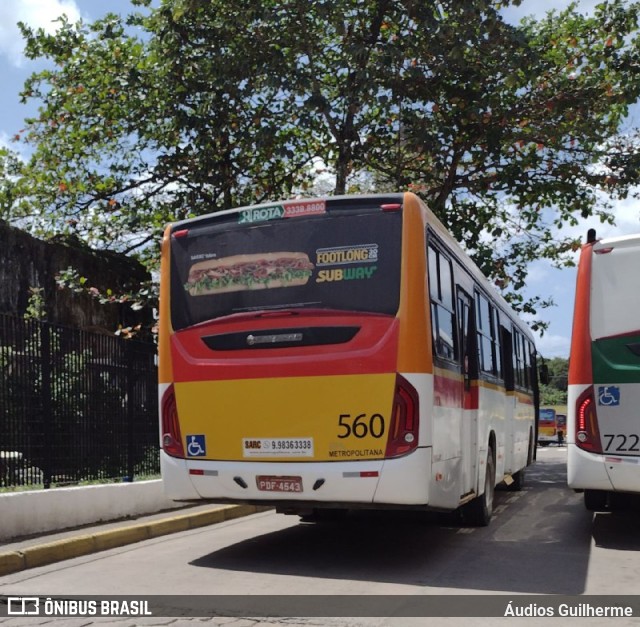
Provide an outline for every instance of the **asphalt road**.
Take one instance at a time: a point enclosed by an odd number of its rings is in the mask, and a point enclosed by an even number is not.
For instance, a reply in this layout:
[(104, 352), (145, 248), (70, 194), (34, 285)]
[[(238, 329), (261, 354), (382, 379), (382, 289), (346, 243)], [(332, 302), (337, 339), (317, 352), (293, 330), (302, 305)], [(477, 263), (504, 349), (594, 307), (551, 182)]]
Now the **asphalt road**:
[[(393, 597), (411, 602), (411, 597), (450, 595), (452, 615), (469, 597), (517, 599), (519, 595), (636, 595), (640, 589), (640, 512), (637, 507), (624, 512), (593, 514), (584, 509), (581, 496), (568, 489), (565, 483), (565, 448), (538, 449), (538, 461), (529, 471), (523, 492), (497, 491), (494, 521), (488, 528), (465, 528), (453, 517), (396, 513), (352, 515), (344, 524), (301, 524), (297, 517), (280, 516), (270, 511), (9, 575), (0, 579), (0, 595), (38, 595), (45, 596), (162, 595), (189, 614), (189, 600), (175, 595), (212, 595), (240, 600), (246, 595), (256, 595), (256, 599), (287, 597), (291, 595), (329, 595), (321, 601), (325, 608), (346, 599), (363, 598), (362, 617), (339, 615), (281, 619), (272, 618), (208, 617), (207, 622), (241, 627), (258, 624), (353, 625), (489, 625), (509, 620), (524, 624), (539, 624), (542, 618), (393, 618), (369, 615), (376, 603), (395, 602), (386, 608), (392, 616), (402, 616), (402, 609)], [(95, 619), (120, 624), (193, 624), (194, 618)], [(545, 618), (545, 624), (603, 625), (604, 618)], [(0, 619), (2, 627), (25, 624), (26, 618)], [(615, 625), (640, 625), (640, 618), (617, 618)], [(70, 625), (88, 625), (91, 619), (63, 619)], [(32, 619), (27, 624), (43, 624), (51, 619)]]

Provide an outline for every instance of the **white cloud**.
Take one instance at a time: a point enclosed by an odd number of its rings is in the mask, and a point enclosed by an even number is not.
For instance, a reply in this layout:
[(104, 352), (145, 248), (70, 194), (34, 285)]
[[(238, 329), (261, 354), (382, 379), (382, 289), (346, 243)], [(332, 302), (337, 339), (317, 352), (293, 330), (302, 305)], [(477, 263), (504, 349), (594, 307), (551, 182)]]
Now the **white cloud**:
[[(532, 16), (539, 19), (545, 16), (549, 11), (553, 10), (559, 12), (567, 8), (572, 0), (525, 0), (518, 6), (509, 6), (501, 11), (506, 22), (513, 24), (518, 24), (523, 18)], [(591, 16), (600, 0), (578, 0), (577, 5), (577, 11)]]
[(545, 260), (543, 261), (536, 261), (531, 263), (528, 267), (527, 284), (534, 284), (539, 283), (544, 284), (548, 280), (551, 263)]
[[(640, 232), (640, 199), (630, 196), (623, 200), (614, 201), (613, 206), (613, 211), (615, 218), (615, 225), (595, 224), (593, 226), (599, 239), (624, 235)], [(633, 193), (639, 193), (640, 190), (635, 189)]]
[(23, 52), (24, 42), (16, 22), (22, 21), (34, 28), (42, 28), (49, 32), (53, 32), (58, 28), (54, 20), (65, 13), (73, 23), (80, 18), (80, 12), (75, 0), (0, 0), (0, 57), (5, 57), (13, 66), (20, 66), (24, 60)]
[(545, 358), (561, 357), (566, 358), (568, 357), (570, 349), (570, 337), (567, 335), (557, 335), (545, 333), (542, 337), (536, 334), (536, 347), (539, 353)]

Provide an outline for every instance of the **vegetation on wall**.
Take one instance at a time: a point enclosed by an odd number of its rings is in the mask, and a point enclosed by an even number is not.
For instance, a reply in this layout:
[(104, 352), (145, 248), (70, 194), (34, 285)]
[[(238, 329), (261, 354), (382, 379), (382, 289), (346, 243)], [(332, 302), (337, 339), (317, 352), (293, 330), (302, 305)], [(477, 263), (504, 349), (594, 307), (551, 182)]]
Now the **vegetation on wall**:
[(541, 396), (541, 406), (561, 406), (567, 404), (568, 370), (568, 360), (563, 358), (555, 358), (545, 361), (549, 371), (549, 384), (541, 384), (540, 388)]

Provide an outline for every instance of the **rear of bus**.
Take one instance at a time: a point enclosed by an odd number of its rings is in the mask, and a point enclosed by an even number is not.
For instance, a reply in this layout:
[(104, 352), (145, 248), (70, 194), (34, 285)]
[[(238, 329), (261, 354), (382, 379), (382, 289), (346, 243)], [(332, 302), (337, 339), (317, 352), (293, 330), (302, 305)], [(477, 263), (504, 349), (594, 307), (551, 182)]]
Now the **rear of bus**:
[(416, 197), (399, 195), (292, 201), (222, 212), (170, 225), (165, 232), (162, 263), (160, 333), (161, 465), (166, 494), (176, 500), (207, 499), (215, 501), (272, 504), (292, 514), (324, 507), (428, 503), (427, 481), (430, 473), (430, 453), (421, 424), (419, 397), (429, 397), (431, 349), (425, 288), (424, 215)]
[(571, 488), (585, 491), (585, 503), (588, 509), (595, 510), (611, 507), (616, 493), (640, 493), (640, 271), (640, 234), (597, 241), (592, 233), (590, 240), (582, 249), (578, 272), (569, 372), (568, 443), (568, 483)]
[(557, 442), (557, 431), (556, 410), (552, 408), (540, 408), (539, 412), (538, 435), (538, 445), (545, 446), (552, 442)]

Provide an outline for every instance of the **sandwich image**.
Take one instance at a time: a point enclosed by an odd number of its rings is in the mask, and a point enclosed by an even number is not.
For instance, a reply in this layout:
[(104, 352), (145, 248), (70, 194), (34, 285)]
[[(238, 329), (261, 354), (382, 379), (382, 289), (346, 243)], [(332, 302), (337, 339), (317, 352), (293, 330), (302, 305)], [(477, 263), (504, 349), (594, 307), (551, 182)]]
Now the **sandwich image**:
[(196, 263), (190, 269), (185, 289), (191, 296), (210, 295), (238, 291), (265, 289), (306, 285), (314, 267), (307, 254), (299, 252), (274, 252), (265, 253), (238, 255), (217, 259), (211, 259)]

